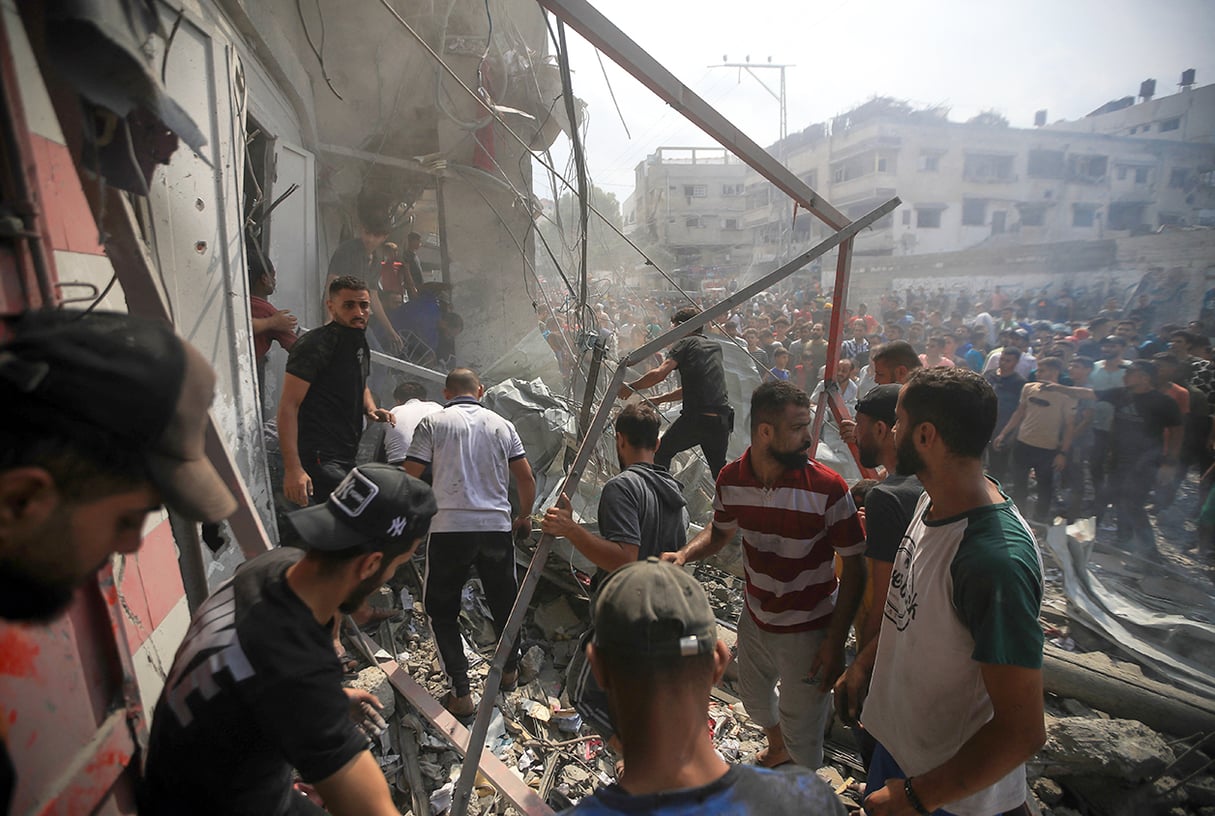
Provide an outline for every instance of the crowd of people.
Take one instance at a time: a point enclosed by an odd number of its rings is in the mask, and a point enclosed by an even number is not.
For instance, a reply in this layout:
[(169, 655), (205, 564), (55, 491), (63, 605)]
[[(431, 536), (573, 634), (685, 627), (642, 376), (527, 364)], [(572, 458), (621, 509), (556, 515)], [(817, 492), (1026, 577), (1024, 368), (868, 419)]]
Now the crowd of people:
[[(1178, 543), (1187, 548), (1215, 549), (1215, 505), (1206, 506), (1215, 442), (1215, 358), (1208, 327), (1196, 320), (1185, 324), (1154, 321), (1160, 306), (1144, 293), (1125, 303), (1097, 292), (1006, 294), (999, 285), (989, 292), (912, 289), (883, 295), (873, 311), (863, 302), (841, 316), (843, 338), (833, 376), (826, 380), (827, 334), (834, 313), (829, 296), (813, 286), (759, 295), (706, 328), (706, 334), (727, 337), (747, 351), (762, 381), (786, 380), (811, 393), (814, 406), (827, 388), (837, 391), (850, 414), (873, 385), (897, 381), (891, 368), (958, 367), (981, 373), (993, 387), (1000, 403), (997, 424), (984, 458), (986, 467), (1035, 522), (1095, 517), (1100, 530), (1138, 556), (1159, 558), (1151, 532), (1150, 516), (1172, 506), (1181, 485), (1193, 475), (1200, 478), (1199, 535)], [(661, 333), (682, 306), (676, 298), (607, 295), (595, 308), (595, 326), (622, 355)], [(556, 349), (557, 333), (572, 329), (544, 309), (542, 319)], [(671, 398), (665, 394), (651, 396), (658, 404)], [(1157, 478), (1142, 478), (1149, 469)]]
[[(1143, 558), (1160, 558), (1147, 505), (1167, 507), (1191, 469), (1211, 469), (1211, 349), (1199, 326), (1152, 326), (1148, 300), (1127, 312), (1056, 323), (1033, 312), (1061, 304), (1003, 305), (996, 291), (972, 314), (886, 296), (876, 318), (863, 304), (840, 321), (848, 333), (830, 383), (824, 383), (831, 304), (812, 292), (757, 299), (706, 332), (700, 309), (652, 307), (612, 330), (650, 337), (693, 320), (695, 327), (620, 389), (615, 431), (621, 471), (602, 490), (597, 532), (581, 528), (563, 496), (543, 515), (542, 531), (565, 537), (597, 566), (592, 624), (570, 669), (569, 699), (620, 755), (617, 781), (576, 805), (574, 813), (842, 813), (817, 776), (831, 706), (857, 729), (868, 771), (867, 813), (977, 816), (1025, 812), (1025, 764), (1045, 740), (1042, 680), (1042, 564), (1030, 519), (1091, 514), (1116, 523), (1116, 544)], [(364, 733), (375, 695), (344, 689), (335, 629), (424, 544), (427, 560), (422, 600), (451, 690), (442, 703), (459, 718), (477, 710), (458, 622), (463, 584), (477, 572), (499, 637), (518, 592), (512, 539), (530, 535), (536, 484), (516, 428), (480, 403), (484, 389), (474, 370), (452, 368), (437, 404), (419, 383), (400, 383), (385, 408), (371, 391), (368, 334), (380, 296), (360, 277), (340, 274), (326, 287), (330, 323), (292, 339), (278, 417), (291, 546), (252, 558), (199, 608), (170, 670), (153, 718), (140, 797), (141, 813), (324, 813), (292, 783), (297, 772), (333, 815), (397, 812)], [(120, 315), (62, 314), (29, 322), (0, 352), (4, 404), (12, 412), (0, 472), (0, 614), (30, 621), (56, 615), (108, 554), (135, 551), (144, 517), (163, 501), (188, 519), (212, 523), (233, 512), (235, 502), (202, 453), (214, 375), (199, 354), (164, 327)], [(736, 654), (741, 705), (768, 737), (752, 768), (730, 767), (714, 752), (703, 722), (709, 694), (730, 660), (703, 590), (682, 567), (722, 550), (740, 536), (746, 586)], [(846, 407), (840, 433), (856, 445), (863, 466), (884, 476), (851, 485), (810, 454), (818, 388), (838, 388)], [(762, 381), (750, 396), (749, 446), (735, 462), (724, 461), (735, 413), (724, 384), (722, 345), (731, 339), (752, 352)], [(707, 459), (716, 479), (712, 518), (692, 519), (668, 467), (672, 457), (694, 447)], [(359, 439), (368, 423), (387, 424), (384, 464), (355, 462)], [(683, 411), (664, 433), (652, 402), (677, 402)], [(504, 691), (518, 682), (518, 642), (501, 676)], [(674, 375), (680, 384), (654, 400), (634, 399)], [(844, 644), (854, 629), (860, 649), (848, 666)], [(0, 781), (12, 788), (7, 753), (0, 752)], [(1210, 545), (1209, 499), (1200, 520)]]

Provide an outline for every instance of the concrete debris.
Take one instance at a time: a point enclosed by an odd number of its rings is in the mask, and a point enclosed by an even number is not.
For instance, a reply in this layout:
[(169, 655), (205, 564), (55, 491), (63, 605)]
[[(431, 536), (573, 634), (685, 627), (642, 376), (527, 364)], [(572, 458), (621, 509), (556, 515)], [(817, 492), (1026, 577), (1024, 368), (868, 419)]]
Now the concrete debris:
[(1175, 757), (1173, 750), (1161, 736), (1138, 721), (1079, 717), (1048, 718), (1046, 743), (1039, 755), (1046, 776), (1057, 777), (1096, 776), (1135, 781), (1148, 780), (1163, 772)]
[(385, 673), (377, 667), (369, 667), (360, 671), (357, 677), (348, 683), (348, 687), (367, 691), (374, 695), (383, 706), (378, 715), (386, 720), (391, 719), (395, 711), (395, 695)]
[(1053, 807), (1063, 799), (1064, 792), (1061, 786), (1056, 781), (1044, 777), (1033, 780), (1031, 784), (1031, 788), (1033, 792), (1043, 804)]
[(553, 601), (539, 606), (533, 616), (533, 624), (540, 628), (546, 641), (566, 640), (580, 636), (587, 629), (587, 622), (574, 612), (565, 596), (561, 596)]

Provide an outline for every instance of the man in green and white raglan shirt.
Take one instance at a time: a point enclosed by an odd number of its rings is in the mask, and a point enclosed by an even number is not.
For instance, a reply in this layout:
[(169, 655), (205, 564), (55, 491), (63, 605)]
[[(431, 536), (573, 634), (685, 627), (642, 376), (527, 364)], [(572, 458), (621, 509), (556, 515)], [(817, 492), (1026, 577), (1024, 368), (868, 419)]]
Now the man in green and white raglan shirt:
[(879, 743), (870, 770), (864, 809), (872, 816), (941, 812), (966, 816), (988, 816), (1021, 811), (1025, 803), (1025, 763), (1045, 741), (1041, 668), (1043, 636), (1037, 619), (1042, 595), (1041, 560), (1031, 529), (997, 483), (983, 474), (982, 455), (996, 422), (997, 402), (993, 389), (981, 376), (963, 369), (935, 368), (916, 371), (900, 392), (895, 430), (898, 474), (915, 474), (926, 489), (896, 554), (879, 637), (869, 644), (836, 686), (837, 702), (847, 720), (856, 716), (864, 699), (863, 725)]

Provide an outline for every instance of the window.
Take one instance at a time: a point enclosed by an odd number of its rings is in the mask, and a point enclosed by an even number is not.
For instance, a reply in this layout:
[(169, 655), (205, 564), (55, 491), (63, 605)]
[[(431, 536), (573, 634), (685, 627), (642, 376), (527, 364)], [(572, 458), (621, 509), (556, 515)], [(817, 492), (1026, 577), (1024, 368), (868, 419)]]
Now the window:
[(735, 231), (739, 229), (739, 223), (738, 219), (733, 218), (729, 218), (724, 220), (724, 229), (728, 231)]
[(986, 215), (987, 201), (984, 199), (976, 199), (964, 198), (962, 206), (962, 224), (972, 226), (983, 226), (986, 222)]
[(1013, 167), (1013, 156), (988, 154), (966, 154), (963, 172), (964, 179), (976, 181), (1009, 181), (1014, 180)]
[(1147, 124), (1142, 127), (1142, 132), (1147, 133), (1151, 131), (1151, 127), (1153, 127), (1149, 124)]
[(1134, 184), (1148, 184), (1150, 173), (1150, 168), (1144, 167), (1135, 167)]
[(902, 226), (910, 226), (911, 222), (911, 210), (904, 210), (902, 213)]
[(722, 197), (736, 197), (741, 195), (744, 193), (745, 185), (741, 184), (727, 184), (722, 186)]
[(1189, 174), (1189, 170), (1185, 168), (1175, 168), (1171, 170), (1168, 187), (1175, 189), (1182, 189), (1186, 188)]
[(941, 224), (941, 216), (942, 210), (938, 208), (920, 208), (916, 210), (916, 224), (917, 228), (940, 228)]
[(1108, 157), (1103, 155), (1079, 155), (1069, 157), (1069, 179), (1076, 182), (1098, 183), (1105, 180), (1108, 170)]
[(918, 170), (922, 172), (939, 172), (941, 154), (925, 152), (920, 154), (918, 162)]
[(1018, 206), (1020, 217), (1020, 225), (1030, 227), (1040, 227), (1044, 225), (1046, 209), (1046, 205), (1036, 204), (1023, 204)]
[(698, 216), (689, 216), (685, 218), (685, 228), (701, 228), (702, 224), (702, 219)]
[(1135, 126), (1134, 126), (1129, 129), (1128, 135), (1133, 135), (1137, 133), (1139, 129)]
[(1126, 180), (1128, 172), (1128, 168), (1125, 166), (1119, 166), (1117, 169), (1117, 176), (1118, 180)]
[(1094, 226), (1097, 209), (1097, 205), (1087, 204), (1073, 204), (1073, 213), (1072, 226), (1079, 228), (1090, 228)]
[(808, 186), (812, 188), (817, 188), (818, 184), (818, 173), (816, 168), (800, 175), (801, 180)]
[(883, 173), (887, 172), (888, 162), (887, 157), (878, 157), (876, 161), (876, 171)]
[(1159, 127), (1160, 132), (1165, 132), (1177, 130), (1179, 129), (1181, 124), (1180, 117), (1174, 117), (1160, 122)]
[(1028, 155), (1027, 174), (1030, 178), (1059, 179), (1063, 178), (1065, 174), (1065, 155), (1063, 151), (1047, 150), (1030, 150)]
[(697, 185), (684, 185), (684, 196), (690, 198), (702, 198), (707, 197), (707, 186), (702, 184)]
[(845, 179), (845, 168), (841, 165), (832, 169), (832, 181), (835, 183), (843, 182)]

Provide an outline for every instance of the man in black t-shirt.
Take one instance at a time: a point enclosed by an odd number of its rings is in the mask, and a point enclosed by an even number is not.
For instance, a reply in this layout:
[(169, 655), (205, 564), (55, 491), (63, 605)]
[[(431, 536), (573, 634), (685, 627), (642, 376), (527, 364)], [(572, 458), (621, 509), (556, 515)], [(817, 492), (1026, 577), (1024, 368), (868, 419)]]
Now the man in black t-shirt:
[(277, 420), (285, 476), (283, 490), (287, 499), (301, 506), (323, 501), (354, 464), (365, 417), (376, 422), (394, 422), (391, 412), (377, 407), (366, 383), (370, 367), (370, 353), (365, 334), (372, 306), (367, 284), (357, 277), (338, 277), (330, 284), (327, 306), (333, 321), (300, 337), (289, 353)]
[[(867, 468), (885, 467), (887, 478), (870, 489), (864, 502), (866, 545), (865, 555), (869, 585), (854, 624), (859, 652), (878, 635), (883, 617), (883, 609), (898, 548), (911, 521), (923, 488), (915, 474), (903, 475), (896, 472), (897, 447), (893, 429), (896, 422), (896, 408), (901, 385), (885, 384), (871, 388), (856, 406), (856, 441), (860, 464)], [(875, 748), (874, 739), (858, 725), (855, 730), (864, 764), (867, 770)]]
[[(732, 430), (734, 413), (729, 404), (724, 375), (722, 350), (720, 344), (704, 336), (703, 329), (698, 329), (673, 345), (662, 365), (648, 372), (631, 384), (623, 385), (619, 392), (620, 399), (627, 399), (633, 392), (657, 385), (678, 368), (682, 387), (651, 400), (654, 404), (682, 400), (683, 404), (681, 414), (661, 439), (654, 463), (668, 469), (674, 456), (699, 444), (715, 480), (725, 463), (729, 437)], [(675, 313), (671, 325), (679, 325), (696, 316), (700, 310), (695, 307), (686, 307)]]
[(437, 506), (430, 488), (392, 465), (368, 464), (352, 470), (324, 504), (297, 511), (289, 517), (305, 548), (274, 549), (247, 562), (199, 608), (177, 654), (155, 710), (148, 746), (147, 768), (139, 810), (147, 815), (303, 816), (323, 812), (292, 788), (293, 769), (319, 792), (332, 816), (397, 816), (386, 782), (355, 719), (363, 704), (381, 705), (370, 692), (341, 688), (342, 667), (331, 645), (330, 625), (339, 612), (353, 610), (408, 560), (426, 535)]
[(1125, 372), (1124, 387), (1100, 392), (1098, 400), (1114, 405), (1114, 418), (1110, 439), (1113, 467), (1110, 477), (1110, 491), (1115, 501), (1119, 543), (1146, 557), (1159, 558), (1155, 537), (1145, 505), (1149, 494), (1155, 484), (1168, 485), (1175, 476), (1182, 437), (1181, 416), (1177, 402), (1156, 389), (1157, 374), (1155, 365), (1148, 361), (1138, 360), (1130, 363)]

